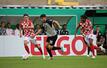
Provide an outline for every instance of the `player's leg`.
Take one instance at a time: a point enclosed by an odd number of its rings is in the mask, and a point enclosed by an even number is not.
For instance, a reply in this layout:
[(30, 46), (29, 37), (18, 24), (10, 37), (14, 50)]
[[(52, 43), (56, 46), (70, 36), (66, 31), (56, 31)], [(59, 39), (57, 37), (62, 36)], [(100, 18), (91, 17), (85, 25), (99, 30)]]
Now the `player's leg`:
[(92, 38), (94, 38), (93, 34), (89, 34), (91, 35), (86, 35), (85, 40), (87, 43), (87, 45), (92, 54), (92, 58), (95, 58), (95, 49), (96, 45), (95, 47), (93, 43), (94, 39)]
[(30, 40), (35, 46), (36, 47), (38, 48), (41, 53), (42, 55), (43, 53), (41, 47), (37, 45), (37, 43), (35, 37), (31, 37)]
[(52, 48), (52, 50), (62, 50), (60, 51), (64, 52), (64, 48), (62, 47), (54, 46), (57, 39), (57, 35), (56, 35), (51, 38), (52, 44), (51, 42)]
[(57, 39), (57, 35), (56, 35), (54, 36), (53, 36), (51, 41), (52, 41), (51, 45), (53, 45), (52, 50), (60, 50), (62, 48), (60, 47), (54, 46)]
[(95, 48), (93, 49), (100, 50), (105, 53), (106, 52), (104, 48), (101, 46), (98, 47), (97, 45), (92, 46)]
[(43, 59), (45, 59), (45, 56), (43, 51), (41, 51), (45, 48), (42, 48), (38, 45), (36, 43), (35, 47), (37, 47), (41, 54)]
[(91, 38), (89, 38), (90, 48), (90, 49), (92, 53), (92, 58), (95, 58), (95, 49), (97, 49), (97, 45), (96, 47), (93, 43), (93, 39)]
[(29, 48), (28, 45), (28, 41), (26, 40), (24, 40), (24, 47), (27, 53), (30, 54)]
[(49, 60), (52, 60), (53, 58), (53, 56), (51, 50), (58, 50), (62, 48), (58, 47), (54, 47), (54, 45), (50, 45), (50, 43), (47, 43), (47, 48), (46, 46), (47, 52), (48, 52), (50, 57)]
[(48, 59), (52, 60), (53, 58), (52, 51), (51, 53), (52, 47), (50, 44), (50, 43), (47, 42), (47, 46), (46, 47), (47, 51), (49, 54), (50, 58)]
[(42, 48), (38, 45), (37, 44), (35, 37), (31, 37), (30, 40), (35, 46), (35, 48), (36, 46), (41, 53), (43, 58), (44, 60), (45, 58), (45, 57), (43, 53)]
[(96, 41), (96, 36), (92, 34), (90, 34), (89, 37), (90, 49), (93, 55), (92, 58), (95, 58), (95, 49), (98, 50), (102, 50), (103, 52), (103, 49), (102, 48), (97, 46)]
[(35, 44), (35, 48), (36, 46), (41, 53), (42, 55), (43, 53), (41, 47), (39, 45)]
[(63, 54), (64, 52), (64, 47), (60, 47), (55, 46), (51, 47), (52, 49), (53, 50), (61, 50)]
[(27, 53), (27, 55), (26, 53), (23, 57), (24, 60), (28, 59), (28, 58), (30, 55), (30, 50), (28, 44), (29, 44), (29, 40), (28, 37), (24, 37), (24, 47)]
[(90, 46), (88, 38), (88, 36), (87, 36), (83, 38), (84, 41), (87, 46), (87, 57), (91, 56), (90, 55), (91, 49), (90, 51)]
[(90, 55), (90, 51), (91, 51), (89, 46), (88, 48), (87, 46), (87, 57), (91, 56)]
[(103, 46), (102, 44), (101, 46), (98, 47), (100, 48), (102, 52), (106, 53), (106, 50)]
[(48, 53), (50, 57), (50, 59), (53, 59), (53, 56), (51, 52), (52, 48), (51, 44), (50, 46), (51, 40), (52, 38), (51, 37), (47, 37), (46, 43), (47, 42), (46, 48)]

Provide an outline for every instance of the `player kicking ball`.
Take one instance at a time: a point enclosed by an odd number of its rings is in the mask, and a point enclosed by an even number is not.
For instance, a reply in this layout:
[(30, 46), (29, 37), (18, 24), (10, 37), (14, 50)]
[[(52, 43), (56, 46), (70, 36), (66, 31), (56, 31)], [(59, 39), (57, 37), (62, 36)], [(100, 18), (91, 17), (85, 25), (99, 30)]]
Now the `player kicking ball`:
[[(24, 60), (29, 58), (30, 54), (30, 52), (28, 44), (31, 42), (36, 46), (34, 47), (37, 47), (41, 53), (43, 55), (41, 47), (36, 44), (36, 42), (34, 30), (34, 26), (31, 20), (30, 19), (28, 14), (24, 14), (23, 17), (22, 21), (20, 23), (20, 37), (24, 36), (24, 47), (27, 53), (27, 54), (23, 56), (23, 58)], [(45, 58), (44, 55), (43, 58)]]
[(62, 48), (60, 47), (56, 47), (54, 46), (58, 36), (57, 35), (56, 31), (55, 30), (54, 24), (56, 24), (60, 29), (61, 27), (57, 21), (49, 19), (46, 18), (48, 17), (44, 14), (43, 13), (40, 17), (43, 24), (43, 28), (42, 28), (44, 31), (45, 33), (46, 31), (47, 39), (46, 41), (47, 43), (46, 47), (47, 51), (48, 52), (50, 57), (49, 60), (52, 60), (53, 58), (53, 54), (52, 56), (51, 50), (62, 50), (63, 53), (63, 46)]
[(80, 22), (77, 27), (75, 32), (75, 36), (76, 38), (76, 34), (79, 28), (80, 28), (81, 32), (82, 36), (83, 34), (84, 41), (88, 47), (89, 49), (92, 53), (92, 58), (95, 58), (95, 49), (101, 49), (102, 51), (102, 48), (97, 47), (97, 45), (93, 43), (94, 39), (94, 37), (92, 25), (91, 21), (88, 19), (86, 15), (82, 15), (81, 18)]

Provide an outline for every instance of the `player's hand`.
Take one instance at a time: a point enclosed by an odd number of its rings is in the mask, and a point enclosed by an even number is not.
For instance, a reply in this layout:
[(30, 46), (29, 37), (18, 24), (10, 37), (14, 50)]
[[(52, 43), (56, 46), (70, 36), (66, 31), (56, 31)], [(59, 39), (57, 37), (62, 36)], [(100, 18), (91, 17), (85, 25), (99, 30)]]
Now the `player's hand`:
[(85, 34), (82, 34), (83, 37), (86, 37)]
[(36, 34), (35, 33), (31, 33), (30, 37), (33, 39), (34, 37), (35, 39)]

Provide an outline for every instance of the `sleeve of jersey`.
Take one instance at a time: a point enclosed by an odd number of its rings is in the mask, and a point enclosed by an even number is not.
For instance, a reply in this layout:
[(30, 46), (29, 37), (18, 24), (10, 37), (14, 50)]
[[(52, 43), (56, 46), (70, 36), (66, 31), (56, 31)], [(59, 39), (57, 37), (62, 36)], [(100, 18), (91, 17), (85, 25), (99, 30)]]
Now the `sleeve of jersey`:
[(48, 18), (47, 23), (51, 26), (52, 26), (53, 20), (49, 19)]
[(23, 28), (22, 21), (19, 23), (19, 27), (22, 29)]
[(29, 21), (30, 23), (29, 24), (29, 28), (34, 28), (34, 26), (32, 22), (33, 21)]

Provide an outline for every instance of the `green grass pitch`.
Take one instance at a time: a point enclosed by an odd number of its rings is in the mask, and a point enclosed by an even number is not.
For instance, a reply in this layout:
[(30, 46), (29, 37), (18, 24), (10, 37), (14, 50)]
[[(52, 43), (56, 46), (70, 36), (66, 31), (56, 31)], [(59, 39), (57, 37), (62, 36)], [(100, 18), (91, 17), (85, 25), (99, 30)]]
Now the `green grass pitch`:
[(35, 56), (31, 57), (27, 60), (22, 60), (21, 57), (0, 57), (0, 68), (106, 68), (107, 66), (107, 56), (97, 56), (96, 59), (93, 59), (89, 57), (83, 56), (57, 56), (53, 58), (55, 59), (51, 60), (47, 60), (47, 56), (45, 60), (44, 60), (40, 57), (33, 57)]

